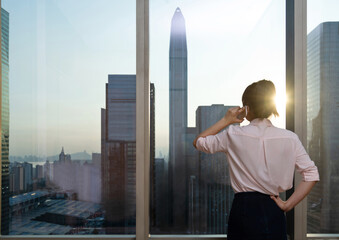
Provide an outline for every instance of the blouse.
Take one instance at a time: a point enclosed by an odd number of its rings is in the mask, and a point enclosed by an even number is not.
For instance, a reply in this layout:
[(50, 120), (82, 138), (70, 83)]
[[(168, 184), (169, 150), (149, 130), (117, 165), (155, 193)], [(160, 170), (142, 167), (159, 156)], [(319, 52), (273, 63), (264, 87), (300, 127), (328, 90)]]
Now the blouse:
[(248, 126), (231, 125), (225, 130), (215, 135), (198, 138), (196, 145), (197, 149), (206, 153), (224, 152), (227, 156), (232, 187), (235, 192), (244, 192), (255, 191), (271, 195), (276, 195), (293, 187), (294, 168), (302, 175), (303, 181), (319, 181), (319, 174), (317, 168), (305, 150), (297, 135), (291, 131), (274, 127), (269, 119), (253, 119)]

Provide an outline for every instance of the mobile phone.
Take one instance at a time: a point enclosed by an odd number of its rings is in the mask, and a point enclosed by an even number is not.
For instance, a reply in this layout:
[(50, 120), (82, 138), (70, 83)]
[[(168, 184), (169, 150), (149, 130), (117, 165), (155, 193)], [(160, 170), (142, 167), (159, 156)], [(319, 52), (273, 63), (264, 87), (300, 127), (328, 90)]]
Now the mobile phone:
[(240, 120), (241, 120), (247, 116), (248, 110), (248, 106), (244, 106), (242, 109), (242, 112), (236, 117)]

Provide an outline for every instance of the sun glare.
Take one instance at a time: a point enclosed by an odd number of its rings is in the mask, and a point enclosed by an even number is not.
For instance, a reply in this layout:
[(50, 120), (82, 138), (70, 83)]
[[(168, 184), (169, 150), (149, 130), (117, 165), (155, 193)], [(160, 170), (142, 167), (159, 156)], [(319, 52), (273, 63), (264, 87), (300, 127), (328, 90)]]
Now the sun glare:
[(287, 100), (286, 94), (280, 94), (282, 95), (277, 94), (275, 98), (275, 103), (278, 111), (286, 108)]

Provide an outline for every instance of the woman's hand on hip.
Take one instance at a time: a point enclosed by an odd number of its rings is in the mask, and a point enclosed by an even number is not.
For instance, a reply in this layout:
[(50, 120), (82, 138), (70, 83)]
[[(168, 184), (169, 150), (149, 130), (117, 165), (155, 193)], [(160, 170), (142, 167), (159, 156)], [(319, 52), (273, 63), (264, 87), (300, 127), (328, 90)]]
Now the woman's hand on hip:
[(318, 181), (301, 181), (294, 192), (289, 198), (286, 202), (282, 200), (278, 197), (271, 195), (271, 197), (282, 210), (286, 212), (290, 210), (295, 207), (298, 203), (304, 199), (311, 190), (316, 183)]
[(271, 199), (273, 199), (280, 209), (284, 211), (285, 212), (287, 212), (292, 209), (289, 207), (287, 202), (282, 200), (279, 196), (277, 196), (271, 195), (271, 197), (270, 195)]

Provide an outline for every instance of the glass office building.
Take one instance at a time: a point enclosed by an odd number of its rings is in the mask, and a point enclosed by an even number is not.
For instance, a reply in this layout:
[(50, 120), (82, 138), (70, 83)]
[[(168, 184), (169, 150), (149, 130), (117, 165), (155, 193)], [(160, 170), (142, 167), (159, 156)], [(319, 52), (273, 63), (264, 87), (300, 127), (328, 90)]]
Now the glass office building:
[(334, 233), (338, 231), (339, 221), (339, 201), (338, 197), (339, 175), (339, 127), (336, 121), (339, 117), (339, 70), (338, 66), (339, 62), (339, 22), (325, 22), (320, 24), (308, 34), (307, 41), (307, 133), (308, 153), (317, 166), (322, 180), (313, 189), (308, 198), (308, 232), (325, 233)]
[[(234, 195), (234, 192), (231, 187), (227, 157), (222, 153), (217, 153), (212, 155), (201, 152), (198, 156), (199, 168), (199, 205), (200, 217), (198, 218), (200, 231), (204, 233), (215, 234), (221, 234), (227, 232), (228, 223), (227, 224), (230, 211)], [(204, 106), (199, 106), (196, 113), (197, 132), (201, 132), (208, 128), (224, 116), (228, 109), (235, 106), (225, 106), (221, 104), (220, 105)]]
[(135, 210), (136, 202), (135, 193), (136, 181), (135, 177), (136, 159), (135, 161), (136, 147), (135, 143), (136, 139), (135, 133), (136, 123), (136, 75), (109, 75), (106, 87), (106, 109), (102, 109), (102, 144), (101, 148), (102, 154), (101, 170), (102, 176), (102, 202), (106, 217), (107, 224), (106, 227), (106, 233), (135, 233)]
[(1, 219), (1, 234), (8, 234), (9, 230), (9, 113), (10, 115), (9, 108), (9, 13), (5, 9), (1, 8), (1, 31), (2, 36), (1, 43), (1, 48), (2, 57), (1, 55), (2, 65), (2, 95), (1, 130), (1, 162), (2, 166), (1, 179), (2, 180), (1, 189), (2, 193), (1, 198), (1, 206), (2, 210)]

